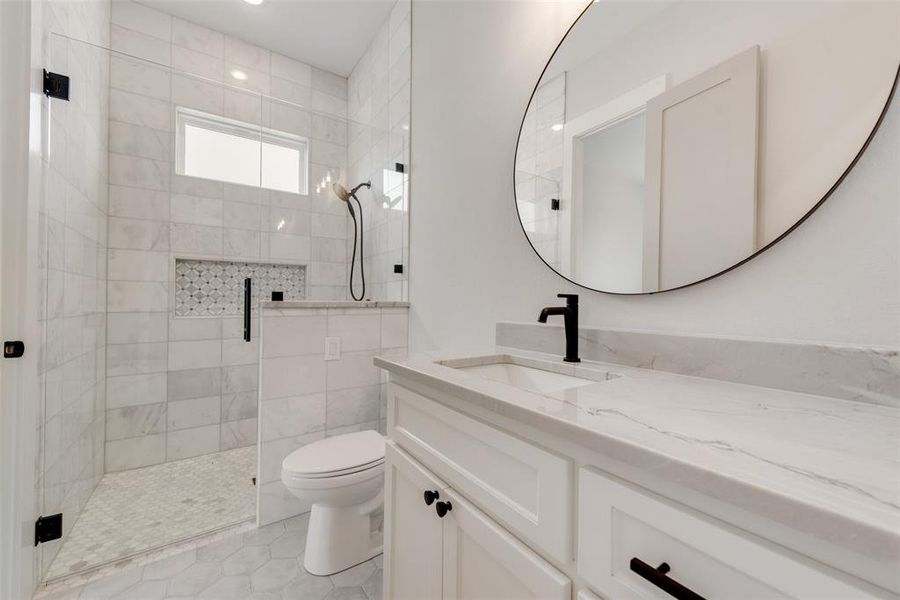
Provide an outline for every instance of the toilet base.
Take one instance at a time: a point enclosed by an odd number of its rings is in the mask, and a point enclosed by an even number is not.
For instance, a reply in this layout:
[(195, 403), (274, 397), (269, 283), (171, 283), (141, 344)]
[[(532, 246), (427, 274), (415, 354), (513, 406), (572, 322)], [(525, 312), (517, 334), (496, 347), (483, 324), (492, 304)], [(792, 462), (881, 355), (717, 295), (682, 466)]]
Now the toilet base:
[(371, 506), (328, 507), (316, 504), (312, 507), (309, 523), (304, 560), (304, 568), (313, 575), (326, 576), (339, 572), (366, 561), (382, 553), (383, 547), (383, 533), (379, 531), (371, 532)]

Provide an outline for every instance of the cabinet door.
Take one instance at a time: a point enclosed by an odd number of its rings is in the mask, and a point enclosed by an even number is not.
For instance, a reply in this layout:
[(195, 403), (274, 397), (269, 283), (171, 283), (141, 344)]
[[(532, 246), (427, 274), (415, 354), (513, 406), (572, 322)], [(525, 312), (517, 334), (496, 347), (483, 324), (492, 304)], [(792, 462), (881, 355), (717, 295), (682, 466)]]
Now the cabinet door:
[(569, 579), (501, 527), (449, 489), (446, 496), (453, 506), (443, 519), (443, 600), (568, 600), (571, 596), (571, 584)]
[(386, 448), (385, 510), (384, 597), (393, 600), (437, 600), (441, 599), (442, 563), (442, 521), (436, 516), (434, 505), (425, 505), (424, 494), (425, 490), (443, 490), (444, 485), (389, 442)]

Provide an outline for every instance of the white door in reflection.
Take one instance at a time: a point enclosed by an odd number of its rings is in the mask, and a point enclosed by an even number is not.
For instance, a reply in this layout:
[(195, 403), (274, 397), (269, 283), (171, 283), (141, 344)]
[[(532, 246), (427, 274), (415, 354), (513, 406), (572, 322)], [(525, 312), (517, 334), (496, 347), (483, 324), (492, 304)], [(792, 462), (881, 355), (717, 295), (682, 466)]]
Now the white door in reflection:
[(631, 292), (641, 292), (642, 278), (642, 243), (644, 210), (645, 114), (641, 112), (581, 138), (580, 146), (581, 162), (581, 227), (584, 234), (578, 236), (575, 254), (579, 280), (592, 281), (599, 289), (627, 290)]

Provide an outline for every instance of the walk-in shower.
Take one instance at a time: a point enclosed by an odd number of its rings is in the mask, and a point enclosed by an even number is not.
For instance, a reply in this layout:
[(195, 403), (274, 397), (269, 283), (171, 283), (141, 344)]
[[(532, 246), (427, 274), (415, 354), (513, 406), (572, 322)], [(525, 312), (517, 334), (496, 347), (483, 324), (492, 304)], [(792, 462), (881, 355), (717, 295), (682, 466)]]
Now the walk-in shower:
[[(62, 513), (63, 537), (38, 545), (36, 571), (44, 582), (55, 581), (254, 522), (260, 498), (276, 506), (283, 499), (259, 483), (273, 479), (257, 459), (263, 449), (274, 454), (326, 434), (322, 425), (302, 411), (288, 411), (295, 398), (274, 398), (281, 411), (259, 417), (259, 308), (275, 296), (287, 301), (405, 300), (406, 296), (409, 106), (408, 17), (378, 25), (383, 44), (372, 44), (349, 75), (329, 72), (136, 2), (118, 0), (110, 5), (44, 0), (53, 18), (43, 23), (44, 69), (70, 78), (70, 99), (44, 98), (41, 111), (43, 187), (40, 209), (40, 271), (35, 275), (40, 296), (42, 337), (36, 475), (37, 513), (46, 517)], [(250, 341), (244, 337), (244, 280), (252, 279)], [(350, 188), (330, 188), (333, 181), (367, 182)]]

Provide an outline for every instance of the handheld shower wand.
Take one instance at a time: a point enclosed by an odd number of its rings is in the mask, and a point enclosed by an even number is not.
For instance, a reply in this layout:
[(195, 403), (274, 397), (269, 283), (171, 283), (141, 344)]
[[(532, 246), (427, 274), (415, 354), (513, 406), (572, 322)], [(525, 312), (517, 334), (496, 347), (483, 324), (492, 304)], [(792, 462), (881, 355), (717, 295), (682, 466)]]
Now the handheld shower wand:
[[(349, 285), (351, 298), (356, 301), (362, 301), (365, 297), (364, 249), (363, 216), (362, 206), (355, 192), (364, 187), (371, 189), (371, 182), (363, 182), (348, 191), (344, 186), (339, 183), (334, 183), (332, 187), (335, 194), (339, 199), (346, 203), (350, 215), (354, 223), (354, 236)], [(353, 275), (356, 263), (357, 241), (357, 233), (359, 240), (359, 264), (360, 276), (362, 288), (358, 298), (354, 291), (354, 279)], [(351, 197), (355, 200), (359, 209), (359, 215), (358, 224), (356, 213), (350, 200)]]

